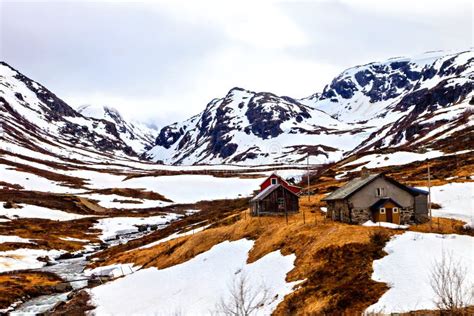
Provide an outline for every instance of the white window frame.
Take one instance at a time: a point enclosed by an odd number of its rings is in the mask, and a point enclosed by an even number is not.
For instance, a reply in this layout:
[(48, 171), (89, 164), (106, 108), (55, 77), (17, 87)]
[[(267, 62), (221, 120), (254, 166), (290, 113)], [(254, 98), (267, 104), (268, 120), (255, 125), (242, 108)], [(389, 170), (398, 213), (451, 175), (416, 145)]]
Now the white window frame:
[(278, 184), (278, 179), (276, 178), (271, 178), (271, 184), (274, 185)]
[(394, 207), (392, 210), (392, 211), (394, 214), (399, 212), (399, 211), (398, 207)]
[(378, 187), (380, 188), (376, 188), (376, 197), (381, 197), (385, 196), (385, 188), (383, 187)]
[(379, 208), (379, 213), (381, 214), (385, 214), (386, 213), (386, 209), (383, 207), (381, 208)]

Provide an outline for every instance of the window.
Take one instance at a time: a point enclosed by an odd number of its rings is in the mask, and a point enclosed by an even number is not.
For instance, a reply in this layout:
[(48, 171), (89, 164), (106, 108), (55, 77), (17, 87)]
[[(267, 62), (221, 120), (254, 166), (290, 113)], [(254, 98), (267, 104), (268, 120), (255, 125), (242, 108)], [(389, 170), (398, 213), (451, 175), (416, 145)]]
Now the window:
[(380, 214), (385, 214), (385, 210), (386, 212), (385, 208), (380, 208), (379, 210)]
[(274, 185), (278, 183), (278, 179), (274, 178), (271, 179), (271, 184)]
[(398, 208), (396, 207), (393, 208), (393, 213), (398, 213)]
[(377, 197), (384, 196), (385, 196), (385, 189), (383, 188), (377, 188), (376, 191), (376, 195)]

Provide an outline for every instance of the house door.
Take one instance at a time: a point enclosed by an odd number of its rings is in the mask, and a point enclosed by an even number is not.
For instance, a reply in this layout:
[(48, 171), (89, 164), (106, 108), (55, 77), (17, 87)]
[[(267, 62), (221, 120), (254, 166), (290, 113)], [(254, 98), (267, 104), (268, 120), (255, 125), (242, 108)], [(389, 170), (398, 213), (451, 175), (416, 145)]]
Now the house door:
[(386, 221), (390, 223), (393, 223), (393, 209), (391, 208), (386, 208)]

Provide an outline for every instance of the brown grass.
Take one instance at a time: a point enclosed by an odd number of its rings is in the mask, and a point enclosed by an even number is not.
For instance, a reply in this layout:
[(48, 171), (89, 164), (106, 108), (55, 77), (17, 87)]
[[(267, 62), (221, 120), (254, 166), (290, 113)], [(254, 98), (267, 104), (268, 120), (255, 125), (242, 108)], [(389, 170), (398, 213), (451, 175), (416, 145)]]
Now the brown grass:
[(103, 208), (93, 201), (80, 197), (68, 194), (60, 194), (48, 192), (31, 191), (23, 190), (18, 191), (16, 190), (0, 189), (0, 201), (6, 201), (18, 204), (27, 204), (74, 213), (79, 214), (93, 214), (105, 212), (107, 209)]
[[(323, 313), (360, 312), (376, 301), (386, 289), (385, 285), (374, 282), (371, 278), (373, 260), (382, 256), (384, 243), (376, 244), (371, 241), (371, 235), (380, 228), (349, 225), (325, 220), (323, 214), (313, 209), (318, 199), (312, 201), (306, 203), (302, 197), (301, 209), (305, 211), (305, 224), (303, 220), (303, 213), (290, 216), (288, 226), (284, 217), (252, 217), (246, 212), (231, 215), (214, 227), (193, 235), (169, 241), (147, 249), (137, 249), (126, 252), (121, 251), (108, 256), (100, 256), (104, 261), (99, 264), (104, 265), (116, 263), (133, 263), (146, 267), (157, 267), (161, 269), (185, 262), (206, 251), (215, 245), (227, 240), (238, 240), (244, 238), (255, 240), (254, 246), (249, 253), (248, 263), (253, 262), (274, 251), (279, 250), (285, 255), (293, 253), (296, 255), (295, 268), (287, 274), (287, 281), (306, 280), (297, 291), (287, 297), (277, 310), (276, 315), (292, 314), (292, 306), (297, 306), (298, 313)], [(399, 232), (382, 228), (388, 237)], [(359, 298), (350, 295), (361, 295), (361, 291), (365, 294)], [(341, 278), (339, 282), (334, 282), (337, 278)]]
[(25, 271), (16, 271), (9, 273), (0, 273), (0, 309), (8, 308), (12, 304), (20, 300), (25, 297), (32, 297), (49, 294), (63, 292), (68, 289), (66, 288), (61, 292), (57, 287), (63, 280), (55, 274), (43, 272)]
[(191, 205), (186, 204), (173, 206), (172, 210), (177, 213), (183, 212), (188, 209), (198, 209), (201, 211), (185, 217), (172, 223), (163, 229), (154, 232), (141, 238), (129, 241), (128, 243), (111, 247), (93, 256), (95, 257), (105, 259), (118, 255), (123, 252), (128, 251), (166, 237), (174, 233), (188, 229), (192, 226), (195, 226), (195, 228), (209, 224), (218, 222), (232, 214), (236, 214), (245, 209), (248, 205), (248, 199), (236, 199), (232, 200), (201, 201)]
[(48, 315), (55, 316), (80, 316), (85, 315), (87, 311), (94, 310), (92, 309), (96, 308), (90, 305), (89, 306), (90, 296), (87, 291), (81, 290), (73, 295), (72, 299), (62, 304), (57, 305), (53, 310), (48, 312)]
[(21, 185), (17, 184), (12, 184), (2, 181), (0, 181), (0, 187), (2, 187), (8, 189), (20, 190), (24, 189)]
[(113, 195), (113, 194), (131, 198), (137, 198), (151, 200), (156, 200), (168, 202), (172, 202), (171, 200), (158, 193), (150, 191), (146, 191), (145, 189), (120, 188), (119, 188), (112, 188), (108, 189), (101, 189), (89, 191), (88, 193), (95, 193), (109, 195)]
[(295, 166), (289, 167), (284, 167), (276, 165), (273, 167), (269, 166), (265, 168), (260, 168), (257, 170), (254, 168), (242, 168), (234, 170), (213, 170), (212, 168), (207, 170), (203, 169), (197, 170), (155, 170), (133, 174), (129, 174), (124, 180), (135, 178), (155, 176), (155, 177), (162, 176), (189, 175), (210, 175), (215, 177), (224, 178), (232, 177), (245, 178), (255, 178), (266, 177), (263, 172), (283, 170), (290, 169), (306, 169), (303, 167), (299, 167)]
[[(457, 155), (437, 157), (429, 160), (431, 175), (431, 186), (438, 186), (453, 182), (462, 182), (471, 181), (470, 177), (474, 172), (474, 156), (469, 153)], [(428, 178), (427, 168), (429, 163), (425, 161), (416, 161), (408, 164), (370, 169), (372, 173), (384, 172), (389, 176), (404, 184), (412, 186), (428, 186), (427, 176)], [(347, 177), (348, 179), (359, 176), (359, 172), (349, 172), (354, 169), (355, 165), (348, 167), (342, 167), (343, 164), (355, 159), (358, 156), (354, 156), (341, 162), (340, 162), (330, 170), (327, 170), (325, 174), (332, 174), (343, 171), (349, 171)], [(382, 153), (389, 153), (389, 150), (378, 152), (368, 152), (365, 154)], [(445, 180), (449, 178), (454, 178), (450, 180)]]
[(46, 170), (37, 168), (27, 165), (0, 158), (0, 164), (8, 165), (13, 167), (17, 170), (20, 171), (34, 174), (47, 179), (53, 181), (59, 182), (67, 186), (74, 188), (82, 188), (86, 184), (84, 179), (53, 172)]
[(34, 244), (20, 243), (4, 243), (0, 244), (0, 251), (11, 250), (22, 248), (49, 249), (61, 249), (71, 252), (81, 250), (85, 244), (81, 242), (69, 241), (62, 240), (61, 238), (69, 237), (88, 240), (91, 242), (99, 242), (97, 235), (100, 231), (92, 229), (92, 227), (96, 221), (91, 218), (82, 219), (71, 221), (54, 221), (43, 219), (26, 218), (7, 222), (0, 223), (0, 235), (9, 235), (18, 236), (24, 238), (33, 239)]
[(428, 222), (422, 224), (409, 226), (409, 230), (412, 231), (427, 233), (450, 234), (458, 234), (469, 235), (474, 236), (474, 231), (467, 229), (462, 228), (465, 224), (464, 222), (459, 220), (446, 218), (434, 217), (432, 223)]
[[(403, 313), (398, 314), (398, 315), (403, 316), (451, 316), (451, 313), (446, 311), (434, 310), (417, 310), (419, 311), (414, 311)], [(474, 306), (471, 306), (461, 309), (457, 315), (470, 316), (474, 315)]]

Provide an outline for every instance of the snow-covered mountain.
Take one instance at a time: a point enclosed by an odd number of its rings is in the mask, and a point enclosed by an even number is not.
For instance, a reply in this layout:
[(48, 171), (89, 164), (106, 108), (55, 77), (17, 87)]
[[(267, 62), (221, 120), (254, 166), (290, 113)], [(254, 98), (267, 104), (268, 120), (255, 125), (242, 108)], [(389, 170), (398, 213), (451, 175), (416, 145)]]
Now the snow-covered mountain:
[(343, 150), (350, 150), (365, 138), (363, 131), (335, 119), (323, 112), (306, 105), (295, 99), (288, 97), (280, 97), (268, 92), (258, 93), (240, 88), (233, 88), (222, 99), (214, 99), (208, 104), (203, 112), (181, 123), (176, 123), (163, 128), (156, 141), (156, 146), (147, 153), (154, 160), (166, 163), (186, 164), (199, 163), (203, 164), (224, 163), (267, 164), (280, 163), (290, 163), (303, 160), (309, 154), (313, 157), (336, 160), (342, 157)]
[(432, 149), (454, 152), (461, 148), (470, 148), (473, 134), (473, 71), (474, 51), (452, 53), (434, 52), (411, 58), (398, 58), (346, 69), (321, 91), (301, 100), (266, 92), (255, 92), (240, 88), (233, 88), (224, 97), (213, 99), (202, 112), (183, 122), (174, 123), (156, 131), (138, 123), (125, 120), (118, 111), (110, 107), (83, 106), (76, 111), (42, 85), (28, 78), (4, 63), (0, 63), (0, 121), (2, 129), (1, 147), (22, 148), (61, 157), (100, 161), (120, 157), (128, 159), (146, 158), (169, 164), (288, 164), (302, 162), (309, 156), (311, 164), (338, 160), (351, 154), (377, 150), (409, 150)]
[(112, 107), (106, 106), (82, 105), (77, 110), (82, 116), (108, 121), (114, 123), (116, 127), (121, 139), (137, 153), (142, 153), (154, 146), (153, 145), (158, 131), (138, 122), (130, 121), (124, 119), (118, 110)]
[(267, 164), (300, 162), (309, 154), (313, 163), (337, 160), (351, 153), (385, 148), (408, 147), (442, 148), (449, 152), (455, 150), (445, 139), (454, 135), (464, 142), (469, 141), (473, 125), (472, 115), (473, 65), (474, 55), (472, 51), (452, 53), (438, 52), (427, 53), (413, 58), (394, 58), (384, 62), (373, 63), (348, 69), (335, 78), (323, 91), (302, 99), (278, 96), (265, 92), (258, 93), (239, 88), (231, 89), (224, 98), (212, 100), (201, 113), (185, 121), (164, 127), (156, 140), (156, 146), (146, 154), (154, 160), (176, 164), (210, 163), (222, 163)]
[(99, 161), (114, 157), (132, 158), (138, 155), (122, 138), (115, 124), (108, 121), (83, 116), (42, 85), (28, 78), (2, 61), (0, 65), (0, 114), (1, 132), (0, 136), (2, 149), (9, 149), (15, 152), (21, 153), (23, 149), (41, 154), (58, 157), (65, 159), (92, 160)]
[(437, 51), (413, 58), (396, 58), (380, 63), (373, 63), (348, 69), (331, 82), (320, 95), (304, 99), (303, 103), (313, 106), (344, 122), (356, 124), (367, 128), (374, 127), (373, 134), (356, 147), (357, 151), (403, 146), (427, 146), (439, 143), (444, 138), (457, 132), (472, 131), (472, 103), (474, 53), (470, 51), (448, 54)]

